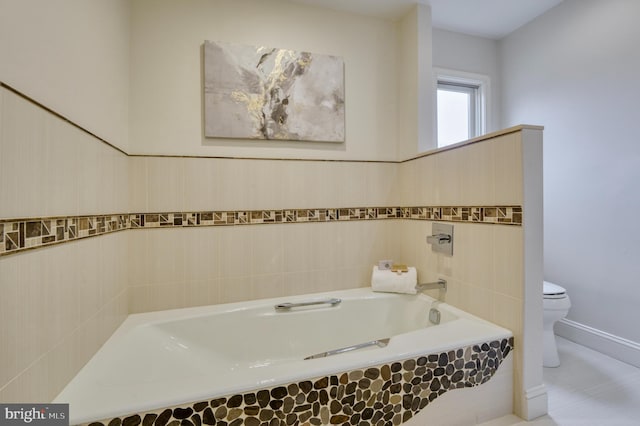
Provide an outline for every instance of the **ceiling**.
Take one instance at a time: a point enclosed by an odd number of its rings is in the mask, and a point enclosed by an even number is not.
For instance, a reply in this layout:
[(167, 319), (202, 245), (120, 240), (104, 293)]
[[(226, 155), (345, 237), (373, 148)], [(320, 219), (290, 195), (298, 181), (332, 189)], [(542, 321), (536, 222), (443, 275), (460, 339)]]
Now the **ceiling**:
[(503, 37), (559, 4), (563, 0), (290, 0), (300, 3), (346, 11), (388, 19), (398, 19), (408, 12), (414, 4), (419, 3), (431, 5), (433, 27), (493, 39), (499, 39)]

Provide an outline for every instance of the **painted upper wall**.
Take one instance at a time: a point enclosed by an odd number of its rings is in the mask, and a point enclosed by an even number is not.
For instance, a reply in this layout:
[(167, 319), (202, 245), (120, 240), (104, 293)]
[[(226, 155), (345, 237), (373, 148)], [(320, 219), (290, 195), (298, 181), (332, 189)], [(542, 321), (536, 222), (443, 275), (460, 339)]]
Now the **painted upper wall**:
[(431, 11), (429, 6), (418, 4), (398, 22), (398, 37), (396, 46), (398, 58), (397, 63), (398, 67), (397, 86), (398, 99), (397, 106), (398, 127), (397, 136), (397, 159), (402, 160), (414, 157), (418, 153), (437, 148), (434, 130), (435, 113), (434, 108), (435, 90), (431, 83), (432, 75)]
[(84, 127), (98, 136), (123, 149), (128, 148), (129, 38), (129, 0), (97, 1), (73, 0), (41, 1), (35, 0), (0, 0), (0, 80), (10, 85)]
[(534, 122), (545, 126), (544, 178), (545, 230), (545, 279), (566, 287), (573, 303), (568, 318), (591, 327), (640, 343), (640, 330), (636, 325), (640, 294), (638, 288), (640, 273), (640, 224), (635, 216), (640, 207), (637, 184), (640, 179), (640, 146), (637, 142), (639, 117), (637, 103), (640, 98), (640, 84), (637, 78), (640, 67), (640, 50), (636, 47), (640, 34), (637, 18), (640, 14), (640, 2), (633, 0), (566, 0), (560, 5), (501, 41), (503, 87), (502, 110), (504, 127), (521, 122)]
[(495, 40), (458, 33), (434, 28), (432, 32), (433, 66), (439, 68), (483, 75), (489, 77), (490, 83), (487, 110), (486, 132), (491, 133), (500, 129), (500, 110), (499, 106), (500, 92), (500, 75), (498, 63), (498, 42)]
[[(281, 1), (245, 0), (187, 0), (178, 2), (169, 0), (132, 0), (132, 15), (130, 135), (132, 153), (216, 156), (394, 160), (396, 156), (396, 47), (397, 30), (394, 22)], [(346, 143), (328, 143), (216, 139), (203, 137), (202, 88), (202, 45), (205, 40), (220, 41), (285, 48), (341, 56), (345, 63)]]

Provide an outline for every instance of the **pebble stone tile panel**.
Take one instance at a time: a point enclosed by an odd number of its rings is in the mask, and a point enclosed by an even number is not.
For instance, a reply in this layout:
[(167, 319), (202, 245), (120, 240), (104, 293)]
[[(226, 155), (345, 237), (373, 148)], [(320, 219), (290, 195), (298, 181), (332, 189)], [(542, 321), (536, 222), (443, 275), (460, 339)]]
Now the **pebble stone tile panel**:
[(298, 426), (341, 425), (376, 426), (399, 425), (407, 421), (439, 396), (450, 390), (477, 386), (488, 381), (494, 375), (503, 359), (513, 350), (513, 337), (411, 359), (274, 387), (143, 413), (108, 419), (86, 424), (90, 426), (196, 426), (207, 425), (230, 426)]
[(112, 232), (129, 229), (175, 227), (248, 225), (257, 224), (280, 224), (318, 222), (336, 222), (341, 221), (401, 219), (495, 224), (522, 226), (522, 208), (518, 206), (450, 207), (372, 207), (324, 209), (270, 210), (143, 213), (107, 215), (16, 219), (0, 219), (0, 256), (11, 254), (30, 249), (53, 245)]

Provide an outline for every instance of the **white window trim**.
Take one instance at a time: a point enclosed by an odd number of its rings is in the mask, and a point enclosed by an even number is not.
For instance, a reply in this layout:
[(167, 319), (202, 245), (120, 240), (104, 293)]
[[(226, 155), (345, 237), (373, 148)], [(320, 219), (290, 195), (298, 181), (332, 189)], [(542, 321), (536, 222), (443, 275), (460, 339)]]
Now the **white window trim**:
[[(490, 82), (490, 78), (486, 75), (479, 74), (456, 70), (434, 67), (433, 70), (433, 93), (437, 94), (438, 81), (448, 82), (456, 84), (474, 85), (478, 86), (476, 102), (476, 109), (477, 113), (476, 128), (477, 136), (486, 134), (489, 121), (489, 111), (491, 111), (491, 102), (490, 95), (491, 91)], [(437, 95), (434, 98), (434, 103), (433, 107), (435, 115), (434, 120), (434, 133), (433, 137), (436, 142), (436, 146), (438, 146), (437, 137), (438, 133), (437, 124)]]

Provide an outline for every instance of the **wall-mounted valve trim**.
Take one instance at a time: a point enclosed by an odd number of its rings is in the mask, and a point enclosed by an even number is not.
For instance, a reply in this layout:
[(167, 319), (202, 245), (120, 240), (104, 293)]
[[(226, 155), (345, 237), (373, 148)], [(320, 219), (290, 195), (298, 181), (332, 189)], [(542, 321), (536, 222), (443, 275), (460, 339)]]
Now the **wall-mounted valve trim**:
[(453, 225), (441, 223), (432, 223), (432, 235), (427, 236), (427, 243), (431, 245), (433, 251), (451, 256), (453, 255)]
[(451, 235), (447, 234), (439, 234), (435, 235), (427, 236), (427, 243), (430, 244), (441, 244), (450, 243), (452, 239)]

